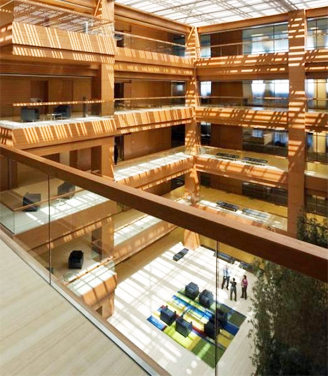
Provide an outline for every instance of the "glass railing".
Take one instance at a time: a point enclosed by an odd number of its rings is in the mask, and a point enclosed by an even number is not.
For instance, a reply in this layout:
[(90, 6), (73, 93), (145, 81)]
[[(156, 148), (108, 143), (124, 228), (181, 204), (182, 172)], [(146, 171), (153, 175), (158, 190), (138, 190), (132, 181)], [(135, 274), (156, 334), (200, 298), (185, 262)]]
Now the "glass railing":
[(307, 101), (308, 109), (310, 110), (314, 110), (320, 112), (328, 112), (328, 98), (308, 98)]
[(184, 96), (175, 96), (171, 97), (157, 97), (135, 98), (116, 98), (114, 101), (115, 112), (121, 111), (138, 110), (156, 108), (182, 107), (185, 106), (186, 100)]
[(200, 96), (199, 99), (200, 106), (205, 107), (239, 107), (261, 109), (271, 108), (276, 109), (282, 109), (284, 110), (288, 108), (288, 98), (284, 97), (248, 97), (226, 96)]
[(119, 162), (115, 168), (114, 177), (116, 181), (118, 181), (151, 171), (155, 169), (164, 167), (174, 163), (181, 162), (190, 159), (190, 154), (186, 150), (184, 146), (171, 149), (141, 157), (130, 160)]
[(136, 35), (129, 34), (123, 32), (115, 31), (114, 37), (117, 42), (117, 47), (153, 52), (184, 57), (186, 56), (186, 49), (185, 45), (169, 42)]
[(245, 41), (233, 43), (222, 44), (202, 46), (199, 49), (201, 58), (222, 57), (226, 56), (230, 56), (260, 54), (266, 54), (284, 52), (288, 52), (288, 36), (282, 38), (276, 38), (272, 39), (269, 37), (260, 37), (255, 41)]
[(320, 164), (327, 165), (328, 163), (328, 135), (324, 132), (320, 133), (312, 132), (307, 133), (307, 148), (306, 157), (308, 164), (312, 164), (315, 169), (315, 165), (320, 168)]
[(55, 28), (72, 32), (84, 33), (94, 35), (113, 35), (113, 22), (105, 19), (74, 11), (64, 8), (27, 0), (16, 0), (7, 2), (0, 7), (0, 11), (7, 16), (3, 17), (0, 26), (4, 26), (10, 22), (14, 22), (45, 27)]
[[(117, 344), (149, 374), (182, 375), (251, 374), (260, 369), (256, 359), (266, 351), (259, 344), (259, 338), (276, 335), (285, 346), (291, 346), (291, 338), (298, 340), (304, 354), (304, 345), (311, 347), (313, 330), (320, 345), (313, 354), (307, 350), (307, 360), (315, 363), (319, 375), (322, 370), (321, 347), (327, 333), (319, 314), (327, 312), (326, 285), (318, 280), (326, 281), (322, 249), (260, 228), (250, 231), (248, 225), (210, 213), (203, 216), (202, 211), (103, 179), (82, 171), (75, 172), (64, 166), (6, 147), (1, 147), (1, 157), (8, 169), (2, 176), (1, 209), (5, 208), (16, 218), (13, 228), (10, 215), (1, 213), (1, 223), (18, 243), (28, 263), (31, 257), (39, 263), (36, 270), (49, 272), (48, 282), (112, 340)], [(215, 208), (225, 213), (243, 216), (252, 222), (269, 220), (263, 210), (250, 208), (242, 203), (236, 211), (230, 210), (237, 202), (220, 196), (214, 200)], [(280, 331), (268, 330), (268, 326), (283, 315), (281, 326), (285, 331), (293, 325), (287, 340)], [(318, 278), (317, 280), (268, 262), (267, 257)], [(304, 289), (312, 289), (306, 299), (314, 299), (305, 311), (290, 305), (298, 300), (297, 307), (304, 306)], [(235, 357), (228, 355), (238, 346), (243, 346), (236, 369)], [(307, 325), (306, 317), (317, 318), (311, 325), (311, 336), (301, 327)], [(293, 357), (293, 368), (302, 364), (302, 356)], [(291, 350), (294, 356), (299, 346), (293, 341)], [(303, 239), (312, 232), (307, 230), (302, 232)]]
[(35, 101), (20, 103), (15, 103), (2, 106), (2, 114), (0, 121), (7, 121), (15, 123), (23, 123), (46, 122), (51, 122), (59, 120), (64, 120), (65, 122), (78, 119), (84, 122), (88, 117), (90, 118), (102, 116), (103, 113), (113, 113), (113, 101), (109, 101), (94, 99), (87, 100), (65, 101), (42, 102), (39, 98), (35, 98)]
[(307, 50), (326, 49), (328, 48), (328, 33), (318, 29), (319, 30), (311, 31), (309, 32), (307, 38)]
[(242, 164), (254, 166), (258, 166), (278, 169), (284, 171), (288, 171), (288, 162), (287, 158), (277, 156), (269, 155), (262, 155), (259, 153), (254, 153), (246, 151), (242, 151), (231, 149), (227, 149), (215, 147), (205, 146), (201, 146), (199, 149), (199, 155), (208, 156), (206, 157), (212, 158), (239, 163)]

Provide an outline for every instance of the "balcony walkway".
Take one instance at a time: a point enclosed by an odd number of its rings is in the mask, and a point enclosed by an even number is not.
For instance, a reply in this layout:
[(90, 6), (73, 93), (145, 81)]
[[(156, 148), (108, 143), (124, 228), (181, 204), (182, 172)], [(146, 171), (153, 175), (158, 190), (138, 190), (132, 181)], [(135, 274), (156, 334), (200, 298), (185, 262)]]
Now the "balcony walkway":
[(95, 376), (102, 375), (125, 376), (129, 374), (137, 376), (147, 374), (68, 302), (37, 274), (4, 243), (0, 240), (1, 255), (0, 260), (1, 311), (0, 330), (1, 345), (0, 368), (0, 375), (5, 376), (19, 375), (30, 376), (40, 375), (47, 376), (91, 375)]

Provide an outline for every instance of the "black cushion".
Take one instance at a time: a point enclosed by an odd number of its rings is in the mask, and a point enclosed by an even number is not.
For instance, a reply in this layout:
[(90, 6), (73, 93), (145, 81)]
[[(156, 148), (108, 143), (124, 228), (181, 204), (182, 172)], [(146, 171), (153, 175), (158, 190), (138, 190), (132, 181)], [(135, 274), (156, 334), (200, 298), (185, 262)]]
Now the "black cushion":
[[(23, 209), (24, 211), (29, 212), (33, 212), (38, 210), (39, 206), (40, 205), (35, 203), (39, 203), (41, 200), (41, 194), (39, 193), (26, 193), (23, 198), (23, 206), (25, 206), (30, 205), (30, 206), (27, 207)], [(35, 205), (31, 205), (32, 204), (36, 204)]]
[(166, 306), (167, 307), (162, 308), (160, 314), (160, 319), (167, 324), (170, 325), (175, 321), (176, 317), (176, 312), (174, 312), (171, 310)]
[(81, 269), (83, 265), (84, 257), (83, 251), (79, 250), (74, 250), (70, 253), (69, 260), (69, 268), (72, 269)]
[(192, 282), (189, 283), (189, 284), (185, 286), (185, 295), (190, 298), (194, 300), (196, 299), (199, 294), (199, 289), (198, 285)]
[(185, 337), (187, 337), (192, 330), (192, 323), (190, 322), (188, 322), (181, 317), (176, 320), (176, 331), (183, 335)]

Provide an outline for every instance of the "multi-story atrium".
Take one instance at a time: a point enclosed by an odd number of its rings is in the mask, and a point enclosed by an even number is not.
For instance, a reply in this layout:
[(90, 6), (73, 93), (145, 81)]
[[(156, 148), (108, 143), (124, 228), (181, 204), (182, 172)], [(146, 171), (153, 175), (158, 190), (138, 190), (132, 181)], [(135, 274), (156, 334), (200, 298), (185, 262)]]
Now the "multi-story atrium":
[(122, 0), (117, 2), (105, 0), (1, 0), (0, 183), (0, 241), (1, 341), (0, 374), (4, 376), (103, 375), (243, 376), (258, 375), (327, 375), (328, 190), (328, 8), (325, 0), (197, 0)]

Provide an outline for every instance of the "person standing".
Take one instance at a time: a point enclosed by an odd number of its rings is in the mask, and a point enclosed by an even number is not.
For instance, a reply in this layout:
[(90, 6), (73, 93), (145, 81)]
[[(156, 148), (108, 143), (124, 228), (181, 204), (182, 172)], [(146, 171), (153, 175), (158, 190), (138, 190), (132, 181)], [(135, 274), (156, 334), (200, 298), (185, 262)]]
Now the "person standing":
[(114, 144), (114, 164), (117, 165), (119, 153), (118, 148), (116, 144)]
[(235, 300), (236, 302), (237, 291), (236, 287), (237, 285), (237, 281), (236, 283), (235, 279), (234, 277), (230, 283), (231, 284), (230, 299), (231, 300), (232, 300), (232, 296), (234, 293)]
[(246, 301), (247, 297), (247, 292), (248, 282), (247, 277), (245, 274), (241, 282), (242, 291), (242, 295), (241, 298), (245, 298)]
[(223, 279), (221, 288), (223, 289), (226, 283), (226, 288), (229, 290), (230, 273), (228, 266), (229, 265), (225, 265), (224, 269), (223, 270)]

